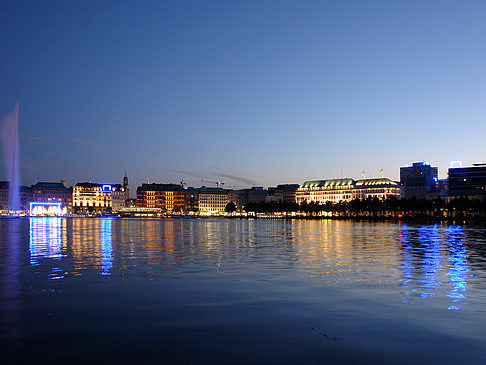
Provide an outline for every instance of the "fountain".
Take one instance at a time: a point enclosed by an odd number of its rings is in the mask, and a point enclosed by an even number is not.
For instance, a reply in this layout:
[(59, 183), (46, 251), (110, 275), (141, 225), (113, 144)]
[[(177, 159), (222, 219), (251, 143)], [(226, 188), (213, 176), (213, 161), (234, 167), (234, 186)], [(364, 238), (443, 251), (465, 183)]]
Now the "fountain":
[(7, 115), (2, 122), (2, 141), (6, 171), (6, 175), (9, 179), (9, 213), (14, 214), (18, 213), (20, 209), (20, 193), (19, 186), (20, 182), (19, 173), (19, 149), (18, 126), (18, 116), (19, 104), (18, 101), (13, 112)]

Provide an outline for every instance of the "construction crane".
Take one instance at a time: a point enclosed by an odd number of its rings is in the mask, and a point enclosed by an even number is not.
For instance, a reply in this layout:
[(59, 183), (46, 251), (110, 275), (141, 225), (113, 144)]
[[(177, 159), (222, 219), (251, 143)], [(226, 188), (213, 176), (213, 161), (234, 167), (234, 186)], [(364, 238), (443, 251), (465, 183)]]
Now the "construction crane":
[(216, 184), (216, 187), (219, 187), (220, 185), (223, 186), (224, 184), (224, 182), (220, 181), (213, 181), (201, 180), (201, 182), (205, 182), (209, 183)]

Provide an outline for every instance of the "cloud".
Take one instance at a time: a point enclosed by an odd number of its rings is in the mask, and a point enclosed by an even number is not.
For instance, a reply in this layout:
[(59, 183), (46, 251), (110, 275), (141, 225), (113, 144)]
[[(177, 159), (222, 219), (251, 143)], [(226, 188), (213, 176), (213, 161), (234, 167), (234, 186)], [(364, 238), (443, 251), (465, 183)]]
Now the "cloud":
[(216, 165), (209, 165), (209, 167), (222, 172), (227, 172), (227, 170)]
[(21, 140), (23, 142), (37, 143), (41, 143), (45, 144), (54, 142), (55, 141), (43, 138), (37, 137), (28, 138), (22, 137)]
[(106, 150), (107, 148), (108, 147), (102, 145), (82, 140), (73, 139), (53, 140), (48, 139), (40, 137), (25, 137), (20, 139), (22, 142), (35, 143), (49, 144), (52, 143), (61, 143), (74, 144), (86, 147), (93, 150)]
[(173, 172), (187, 176), (189, 176), (199, 178), (204, 178), (205, 176), (192, 171), (188, 171), (175, 169), (172, 169), (169, 171)]
[(30, 164), (28, 164), (22, 163), (21, 166), (22, 169), (30, 170), (31, 171), (41, 171), (41, 169), (34, 166)]
[(225, 173), (216, 173), (215, 175), (222, 177), (223, 177), (236, 181), (251, 185), (256, 185), (256, 183), (252, 180), (246, 178), (231, 174)]
[(102, 145), (85, 141), (81, 140), (62, 140), (59, 142), (70, 143), (75, 144), (87, 147), (94, 150), (106, 149), (106, 147)]

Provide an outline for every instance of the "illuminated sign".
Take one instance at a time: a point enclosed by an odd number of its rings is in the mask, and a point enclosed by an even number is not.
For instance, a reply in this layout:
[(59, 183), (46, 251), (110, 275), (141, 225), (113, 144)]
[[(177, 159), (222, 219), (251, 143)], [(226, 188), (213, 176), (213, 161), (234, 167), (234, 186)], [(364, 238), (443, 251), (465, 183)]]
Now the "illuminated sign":
[(462, 167), (462, 161), (451, 161), (450, 166), (452, 168), (458, 168)]
[(110, 191), (112, 190), (112, 186), (111, 185), (107, 185), (106, 183), (106, 185), (102, 185), (102, 190), (105, 191)]
[(29, 211), (30, 215), (40, 215), (44, 216), (61, 215), (62, 213), (61, 203), (60, 202), (54, 203), (56, 202), (31, 202), (29, 205)]

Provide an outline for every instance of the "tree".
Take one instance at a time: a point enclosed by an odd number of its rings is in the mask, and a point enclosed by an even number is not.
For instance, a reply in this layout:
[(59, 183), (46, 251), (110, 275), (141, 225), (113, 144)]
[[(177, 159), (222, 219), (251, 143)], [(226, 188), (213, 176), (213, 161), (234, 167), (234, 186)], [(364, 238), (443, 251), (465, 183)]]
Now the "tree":
[(227, 204), (225, 208), (225, 212), (230, 213), (232, 213), (236, 211), (236, 206), (234, 202), (231, 202), (227, 203)]

